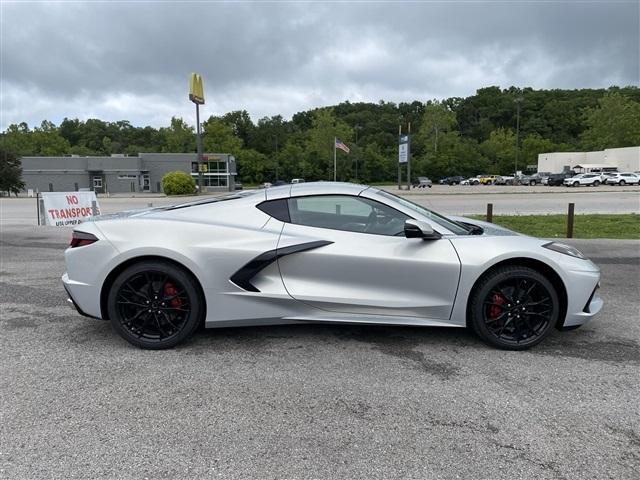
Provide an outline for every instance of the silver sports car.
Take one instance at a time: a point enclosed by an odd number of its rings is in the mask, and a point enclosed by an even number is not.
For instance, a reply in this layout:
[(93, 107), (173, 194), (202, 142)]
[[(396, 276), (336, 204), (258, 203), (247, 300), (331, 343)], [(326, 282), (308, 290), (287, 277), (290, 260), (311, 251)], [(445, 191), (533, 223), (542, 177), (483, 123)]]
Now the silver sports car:
[(297, 184), (234, 194), (173, 206), (120, 214), (77, 226), (66, 254), (67, 273), (61, 278), (72, 302), (82, 315), (111, 321), (116, 331), (131, 344), (150, 349), (170, 348), (189, 337), (201, 324), (212, 327), (319, 322), (464, 327), (471, 327), (485, 342), (503, 349), (524, 349), (539, 343), (555, 328), (565, 331), (587, 323), (604, 304), (597, 294), (600, 275), (598, 267), (571, 246), (525, 236), (485, 222), (455, 217), (446, 217), (383, 190), (361, 185), (323, 182)]

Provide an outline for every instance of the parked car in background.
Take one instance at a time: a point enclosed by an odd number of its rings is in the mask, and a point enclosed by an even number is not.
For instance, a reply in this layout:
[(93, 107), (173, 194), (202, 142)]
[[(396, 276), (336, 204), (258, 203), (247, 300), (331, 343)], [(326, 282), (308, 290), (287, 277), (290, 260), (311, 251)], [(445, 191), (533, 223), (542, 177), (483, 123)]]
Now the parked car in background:
[(493, 184), (498, 185), (513, 185), (515, 181), (515, 177), (513, 176), (498, 176)]
[(616, 173), (608, 174), (605, 180), (606, 184), (614, 185), (618, 185), (622, 186), (627, 184), (632, 185), (636, 184), (636, 185), (640, 184), (640, 175), (634, 173), (628, 172), (621, 173)]
[(243, 186), (242, 183), (238, 182), (236, 182), (235, 185), (235, 190), (243, 190)]
[(573, 177), (565, 179), (563, 182), (564, 185), (577, 187), (580, 186), (598, 186), (602, 183), (601, 181), (601, 177), (599, 173), (588, 173), (586, 174), (579, 174)]
[(467, 185), (465, 186), (474, 185), (479, 185), (480, 183), (480, 181), (478, 177), (470, 177), (470, 178), (463, 180), (460, 183), (460, 185)]
[(495, 181), (498, 177), (498, 175), (482, 175), (480, 176), (479, 177), (479, 183), (485, 185), (491, 185), (495, 183)]
[(427, 177), (418, 177), (413, 183), (414, 188), (431, 188), (432, 186), (432, 180)]
[(272, 184), (269, 182), (265, 182), (261, 184), (261, 188), (268, 188), (272, 187)]
[(291, 184), (305, 183), (305, 180), (301, 178), (295, 178), (291, 180)]
[(461, 183), (464, 179), (464, 177), (460, 176), (448, 176), (450, 177), (445, 177), (440, 180), (439, 184), (454, 185), (461, 184)]
[(547, 183), (550, 173), (546, 172), (541, 172), (534, 174), (530, 175), (526, 175), (519, 177), (519, 183), (522, 185), (531, 185), (529, 186), (541, 185)]
[(570, 178), (574, 176), (574, 172), (564, 172), (566, 173), (552, 174), (547, 178), (547, 185), (550, 186), (562, 186), (565, 179)]

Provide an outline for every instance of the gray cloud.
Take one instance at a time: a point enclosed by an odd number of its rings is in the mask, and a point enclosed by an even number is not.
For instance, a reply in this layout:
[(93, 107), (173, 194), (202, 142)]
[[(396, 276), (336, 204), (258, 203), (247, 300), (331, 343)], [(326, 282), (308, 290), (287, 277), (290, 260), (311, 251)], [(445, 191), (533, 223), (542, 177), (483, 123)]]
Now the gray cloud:
[(188, 73), (195, 70), (204, 76), (207, 101), (205, 115), (246, 108), (254, 118), (280, 113), (289, 116), (299, 110), (344, 101), (407, 101), (471, 95), (476, 89), (487, 85), (573, 88), (639, 84), (640, 11), (638, 2), (464, 2), (323, 3), (181, 3), (1, 3), (2, 103), (0, 129), (23, 120), (35, 125), (45, 118), (58, 123), (64, 117), (127, 119), (138, 125), (166, 125), (173, 114), (192, 119), (192, 105), (185, 99)]

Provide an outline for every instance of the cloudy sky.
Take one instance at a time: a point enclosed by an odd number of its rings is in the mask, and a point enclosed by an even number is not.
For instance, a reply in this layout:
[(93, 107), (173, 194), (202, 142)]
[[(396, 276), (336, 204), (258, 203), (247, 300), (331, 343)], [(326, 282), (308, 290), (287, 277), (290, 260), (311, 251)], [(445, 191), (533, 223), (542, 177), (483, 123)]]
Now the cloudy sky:
[(346, 101), (408, 101), (471, 95), (481, 86), (531, 86), (535, 88), (574, 88), (640, 84), (640, 1), (586, 1), (345, 2), (320, 3), (272, 2), (182, 2), (174, 1), (27, 3), (1, 0), (1, 131), (11, 124), (25, 121), (32, 125), (48, 119), (57, 124), (65, 117), (129, 120), (135, 125), (167, 126), (171, 115), (182, 116), (193, 124), (193, 106), (187, 99), (188, 75), (193, 71), (203, 74), (207, 104), (202, 108), (205, 116), (245, 108), (255, 120), (266, 115), (284, 114), (287, 118), (299, 110)]

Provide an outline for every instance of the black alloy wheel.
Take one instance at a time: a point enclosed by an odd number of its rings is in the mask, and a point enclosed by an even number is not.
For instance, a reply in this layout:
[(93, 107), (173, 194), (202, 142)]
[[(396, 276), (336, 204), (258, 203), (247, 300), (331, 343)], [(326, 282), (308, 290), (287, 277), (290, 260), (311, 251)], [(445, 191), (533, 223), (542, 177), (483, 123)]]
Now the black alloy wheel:
[(491, 272), (483, 278), (475, 290), (470, 304), (471, 324), (474, 330), (485, 342), (502, 349), (521, 350), (529, 348), (537, 344), (549, 335), (558, 320), (559, 312), (559, 298), (555, 289), (546, 277), (531, 268), (516, 266), (504, 266)]
[(108, 295), (108, 314), (114, 328), (125, 340), (139, 347), (149, 349), (159, 349), (170, 348), (185, 340), (195, 331), (201, 322), (203, 312), (201, 295), (196, 281), (188, 272), (168, 262), (156, 261), (145, 261), (133, 265), (122, 272), (115, 280)]

